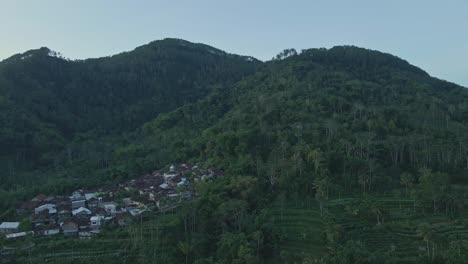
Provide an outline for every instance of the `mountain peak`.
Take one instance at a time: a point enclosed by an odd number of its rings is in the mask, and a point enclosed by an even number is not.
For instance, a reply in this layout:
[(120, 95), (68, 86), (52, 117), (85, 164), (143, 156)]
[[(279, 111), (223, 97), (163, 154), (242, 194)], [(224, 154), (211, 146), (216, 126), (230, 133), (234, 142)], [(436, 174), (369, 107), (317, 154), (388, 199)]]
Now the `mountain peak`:
[(251, 56), (246, 56), (228, 53), (224, 51), (202, 43), (198, 43), (176, 38), (164, 38), (166, 39), (156, 40), (144, 45), (138, 47), (131, 51), (123, 52), (110, 57), (123, 57), (132, 56), (141, 57), (166, 58), (178, 59), (185, 58), (193, 58), (197, 57), (201, 58), (205, 57), (208, 58), (219, 57), (217, 58), (227, 57), (238, 61), (242, 61), (255, 64), (261, 63), (261, 61)]
[(314, 62), (323, 64), (350, 67), (353, 68), (391, 68), (411, 72), (418, 75), (429, 76), (425, 71), (409, 63), (409, 62), (391, 54), (369, 49), (350, 45), (344, 45), (342, 46), (335, 46), (329, 49), (321, 48), (305, 49), (300, 55), (305, 58), (310, 59), (311, 57)]
[(36, 58), (41, 57), (41, 58), (48, 57), (63, 59), (67, 60), (60, 52), (54, 51), (47, 47), (41, 47), (41, 48), (29, 50), (23, 53), (16, 54), (4, 60), (4, 62), (23, 61), (28, 60), (34, 57)]
[(191, 49), (201, 51), (207, 51), (210, 53), (217, 55), (225, 55), (229, 54), (221, 50), (205, 44), (192, 42), (186, 40), (175, 38), (165, 38), (165, 39), (153, 41), (146, 45), (140, 47), (164, 48), (174, 47), (177, 48)]

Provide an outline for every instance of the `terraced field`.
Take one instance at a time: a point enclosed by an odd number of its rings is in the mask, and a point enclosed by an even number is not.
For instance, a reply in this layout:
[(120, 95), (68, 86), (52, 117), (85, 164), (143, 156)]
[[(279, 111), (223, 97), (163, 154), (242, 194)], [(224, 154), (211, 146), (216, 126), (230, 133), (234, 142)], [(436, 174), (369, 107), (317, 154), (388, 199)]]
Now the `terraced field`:
[[(377, 251), (388, 252), (399, 258), (398, 263), (414, 263), (427, 253), (426, 248), (426, 243), (420, 230), (422, 222), (426, 225), (430, 233), (430, 245), (435, 247), (436, 252), (442, 254), (452, 245), (456, 245), (462, 257), (464, 256), (468, 264), (468, 225), (466, 221), (456, 221), (445, 215), (433, 215), (429, 213), (423, 214), (423, 209), (419, 207), (410, 199), (399, 199), (387, 196), (367, 197), (367, 201), (371, 201), (382, 213), (379, 225), (373, 217), (363, 217), (352, 210), (359, 204), (363, 202), (362, 198), (330, 199), (327, 204), (327, 214), (341, 230), (341, 242), (348, 240), (362, 241), (370, 251)], [(327, 246), (323, 232), (324, 228), (324, 221), (320, 216), (318, 205), (314, 205), (308, 208), (295, 208), (294, 204), (276, 202), (271, 208), (269, 212), (274, 225), (282, 235), (277, 251), (278, 255), (292, 256), (298, 259), (307, 256), (315, 258), (319, 258), (327, 253)]]
[[(159, 238), (157, 235), (160, 230), (174, 225), (178, 218), (173, 213), (166, 213), (142, 222), (142, 225), (134, 225), (124, 229), (110, 231), (101, 233), (98, 238), (84, 239), (78, 239), (70, 237), (57, 236), (52, 239), (48, 237), (40, 237), (28, 238), (32, 241), (22, 241), (13, 247), (18, 263), (49, 263), (53, 264), (76, 263), (86, 263), (107, 261), (114, 258), (119, 259), (119, 263), (135, 263), (135, 260), (144, 259), (145, 256), (135, 255), (135, 248), (137, 248), (146, 241), (152, 241)], [(140, 262), (145, 264), (145, 261)]]
[[(307, 256), (314, 257), (318, 257), (322, 255), (326, 252), (326, 246), (322, 230), (322, 221), (320, 215), (319, 209), (315, 206), (309, 209), (300, 209), (294, 208), (293, 204), (289, 203), (282, 205), (278, 202), (268, 211), (275, 227), (281, 234), (280, 244), (278, 246), (279, 254), (283, 254), (289, 258), (294, 257), (302, 258)], [(279, 260), (278, 259), (279, 263), (284, 263)]]
[[(337, 242), (342, 245), (347, 240), (361, 241), (372, 253), (378, 251), (389, 253), (398, 258), (398, 263), (416, 263), (427, 254), (426, 248), (427, 244), (421, 232), (421, 223), (425, 224), (430, 233), (430, 244), (438, 253), (443, 254), (449, 247), (454, 247), (466, 261), (460, 263), (468, 263), (468, 220), (454, 220), (444, 214), (434, 215), (428, 213), (424, 214), (423, 209), (415, 205), (412, 200), (402, 199), (386, 196), (364, 198), (357, 197), (341, 199), (330, 199), (327, 203), (325, 212), (326, 218), (321, 218), (319, 207), (313, 201), (306, 206), (299, 206), (291, 202), (275, 202), (268, 210), (268, 216), (280, 238), (275, 246), (276, 256), (266, 263), (301, 263), (304, 258), (319, 259), (327, 254), (331, 245), (327, 243), (325, 231), (329, 222), (338, 227), (340, 234)], [(132, 263), (135, 259), (147, 257), (131, 254), (142, 243), (149, 240), (158, 239), (159, 231), (177, 224), (178, 218), (170, 212), (131, 226), (119, 232), (103, 232), (98, 239), (92, 239), (92, 243), (82, 240), (67, 238), (56, 240), (51, 240), (47, 238), (36, 238), (32, 241), (26, 241), (16, 248), (29, 248), (20, 250), (23, 262), (28, 263), (30, 257), (33, 263), (88, 263), (92, 261), (98, 262), (103, 259), (116, 258)], [(381, 210), (382, 214), (379, 225), (375, 216), (358, 213), (360, 204), (368, 202)], [(456, 217), (456, 219), (468, 219), (467, 217)]]

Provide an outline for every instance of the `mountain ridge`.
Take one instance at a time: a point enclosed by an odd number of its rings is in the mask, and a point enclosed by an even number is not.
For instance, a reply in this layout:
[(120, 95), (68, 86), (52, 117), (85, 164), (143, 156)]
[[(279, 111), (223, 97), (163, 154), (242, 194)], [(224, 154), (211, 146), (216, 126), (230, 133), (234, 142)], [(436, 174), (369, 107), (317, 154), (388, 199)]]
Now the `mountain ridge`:
[[(250, 55), (241, 55), (233, 54), (203, 43), (192, 42), (178, 38), (168, 38), (151, 41), (149, 43), (139, 46), (132, 50), (120, 52), (115, 54), (99, 57), (94, 57), (82, 59), (69, 59), (65, 57), (59, 52), (53, 50), (47, 47), (43, 47), (26, 51), (22, 53), (15, 54), (1, 61), (0, 60), (0, 65), (5, 62), (10, 61), (13, 59), (18, 59), (36, 54), (46, 55), (50, 57), (54, 57), (73, 62), (81, 62), (110, 59), (116, 57), (130, 55), (132, 55), (141, 50), (175, 44), (182, 47), (187, 47), (196, 48), (207, 51), (213, 54), (228, 56), (237, 56), (243, 58), (248, 61), (259, 63), (266, 63), (272, 60), (260, 60)], [(421, 68), (410, 63), (404, 59), (389, 53), (350, 44), (351, 45), (337, 45), (330, 48), (309, 48), (301, 50), (298, 55), (307, 55), (312, 57), (314, 54), (327, 52), (328, 51), (338, 50), (347, 51), (357, 51), (366, 56), (377, 56), (384, 58), (388, 61), (402, 65), (413, 71), (423, 75), (429, 76), (429, 74)], [(431, 76), (431, 77), (447, 83), (468, 88), (450, 81)], [(337, 61), (340, 60), (338, 56)]]
[[(285, 100), (280, 98), (297, 94), (309, 99), (311, 94), (326, 89), (327, 82), (332, 83), (339, 79), (343, 86), (362, 86), (363, 90), (372, 89), (373, 93), (397, 97), (402, 95), (415, 96), (423, 91), (446, 97), (442, 92), (463, 93), (457, 85), (430, 77), (426, 72), (404, 60), (390, 54), (353, 46), (336, 46), (332, 48), (308, 49), (283, 59), (264, 62), (245, 56), (233, 55), (207, 45), (169, 38), (148, 43), (133, 50), (106, 57), (75, 61), (60, 59), (46, 47), (11, 56), (8, 65), (0, 62), (0, 83), (5, 109), (17, 108), (17, 112), (30, 119), (23, 123), (28, 129), (15, 125), (15, 120), (21, 120), (18, 114), (2, 117), (7, 126), (0, 138), (5, 146), (12, 148), (16, 158), (11, 157), (11, 151), (2, 153), (5, 164), (22, 164), (35, 156), (34, 162), (26, 166), (27, 170), (50, 167), (52, 162), (64, 162), (68, 154), (79, 138), (117, 136), (121, 133), (135, 136), (134, 131), (150, 131), (156, 125), (158, 132), (164, 126), (167, 130), (182, 123), (172, 120), (171, 115), (179, 115), (191, 107), (202, 125), (191, 124), (203, 130), (207, 129), (232, 111), (255, 111), (251, 107), (259, 103), (255, 98), (260, 96), (262, 104), (266, 100)], [(204, 118), (197, 112), (200, 107), (210, 109), (207, 104), (216, 104), (219, 109), (211, 108), (217, 117)], [(338, 100), (355, 100), (335, 92), (343, 88), (338, 87), (331, 91)], [(41, 55), (33, 60), (17, 60), (35, 53)], [(315, 88), (311, 90), (292, 88), (299, 84)], [(267, 85), (264, 80), (277, 80)], [(250, 103), (238, 108), (243, 101)], [(366, 104), (360, 100), (352, 104)], [(15, 141), (15, 133), (22, 136)], [(269, 115), (282, 113), (273, 111)], [(452, 102), (459, 105), (459, 99)], [(113, 152), (112, 147), (106, 156)], [(163, 122), (162, 117), (170, 119)], [(204, 110), (206, 115), (212, 114)]]

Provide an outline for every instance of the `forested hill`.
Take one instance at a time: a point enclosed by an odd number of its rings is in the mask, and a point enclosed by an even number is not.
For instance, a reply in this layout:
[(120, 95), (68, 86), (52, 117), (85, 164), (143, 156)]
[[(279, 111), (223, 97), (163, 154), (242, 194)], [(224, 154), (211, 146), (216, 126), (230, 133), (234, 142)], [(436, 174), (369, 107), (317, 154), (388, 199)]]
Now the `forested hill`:
[(3, 188), (9, 190), (46, 180), (48, 186), (71, 184), (96, 184), (103, 181), (124, 180), (171, 161), (196, 160), (224, 168), (233, 174), (256, 175), (265, 187), (298, 193), (312, 191), (311, 180), (304, 176), (319, 172), (329, 175), (343, 188), (349, 190), (364, 188), (370, 191), (398, 186), (400, 173), (426, 167), (449, 173), (455, 182), (464, 182), (468, 159), (467, 131), (468, 109), (467, 91), (462, 87), (430, 77), (426, 72), (393, 55), (351, 46), (304, 50), (300, 54), (288, 49), (269, 62), (263, 63), (250, 57), (232, 55), (208, 46), (175, 39), (167, 39), (148, 44), (132, 51), (105, 58), (70, 61), (45, 48), (13, 56), (0, 64), (1, 114), (2, 129), (0, 134)]
[(163, 263), (301, 263), (461, 263), (447, 260), (468, 258), (461, 248), (467, 248), (466, 198), (468, 179), (468, 90), (458, 85), (431, 77), (424, 71), (390, 54), (349, 46), (342, 46), (329, 49), (285, 50), (269, 62), (261, 62), (251, 57), (232, 55), (208, 46), (167, 38), (112, 57), (70, 62), (45, 48), (16, 55), (0, 63), (0, 212), (0, 220), (16, 219), (13, 206), (40, 193), (62, 194), (80, 187), (122, 182), (147, 173), (168, 163), (197, 162), (205, 166), (224, 169), (225, 176), (210, 183), (200, 182), (194, 184), (196, 198), (169, 214), (175, 219), (166, 225), (158, 225), (157, 240), (142, 240), (130, 248), (133, 254)]
[[(293, 193), (313, 193), (311, 175), (320, 174), (329, 175), (343, 190), (386, 190), (399, 186), (399, 176), (404, 171), (415, 172), (424, 167), (449, 173), (453, 182), (466, 182), (466, 174), (468, 167), (468, 92), (465, 88), (433, 78), (422, 70), (392, 55), (354, 47), (336, 47), (331, 49), (317, 49), (305, 50), (301, 54), (288, 56), (284, 59), (270, 61), (253, 75), (235, 84), (233, 88), (222, 94), (215, 94), (197, 103), (187, 105), (171, 113), (165, 114), (146, 124), (142, 130), (136, 133), (133, 143), (122, 149), (119, 153), (124, 161), (136, 156), (148, 162), (156, 157), (162, 149), (171, 160), (182, 160), (198, 157), (214, 165), (223, 167), (235, 174), (257, 175), (265, 187)], [(142, 163), (130, 164), (134, 168), (145, 168)], [(117, 159), (116, 166), (123, 161)]]
[(233, 83), (254, 72), (260, 62), (254, 58), (229, 54), (209, 46), (176, 39), (164, 39), (139, 47), (132, 51), (108, 57), (75, 61), (68, 60), (47, 48), (42, 48), (15, 55), (0, 63), (0, 146), (0, 163), (5, 170), (1, 173), (3, 178), (7, 174), (14, 179), (17, 171), (42, 168), (56, 162), (57, 154), (64, 151), (66, 145), (80, 133), (92, 134), (95, 138), (104, 135), (118, 135), (136, 128), (160, 114), (198, 100), (229, 83)]

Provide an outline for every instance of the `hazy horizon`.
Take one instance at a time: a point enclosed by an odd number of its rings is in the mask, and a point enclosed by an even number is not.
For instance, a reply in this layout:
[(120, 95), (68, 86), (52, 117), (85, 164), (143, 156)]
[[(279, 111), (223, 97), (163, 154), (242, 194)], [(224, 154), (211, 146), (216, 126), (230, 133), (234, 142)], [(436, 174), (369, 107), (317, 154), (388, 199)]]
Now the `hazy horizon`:
[(468, 58), (468, 37), (462, 34), (468, 24), (468, 16), (464, 16), (464, 10), (468, 10), (468, 2), (458, 1), (447, 1), (443, 3), (428, 1), (414, 1), (410, 3), (401, 0), (379, 3), (368, 0), (362, 0), (351, 3), (343, 1), (295, 1), (286, 5), (269, 1), (257, 1), (253, 3), (244, 0), (233, 3), (221, 3), (211, 0), (201, 2), (181, 1), (170, 3), (159, 1), (141, 1), (137, 3), (130, 1), (97, 1), (64, 2), (57, 0), (46, 0), (38, 2), (0, 0), (1, 7), (0, 14), (0, 33), (5, 41), (0, 44), (0, 60), (25, 51), (45, 46), (71, 59), (82, 59), (108, 56), (130, 50), (155, 40), (167, 38), (178, 38), (193, 42), (202, 43), (236, 54), (252, 56), (264, 61), (270, 59), (285, 48), (301, 49), (352, 45), (393, 54), (426, 71), (433, 76), (468, 87), (468, 77), (464, 63)]

